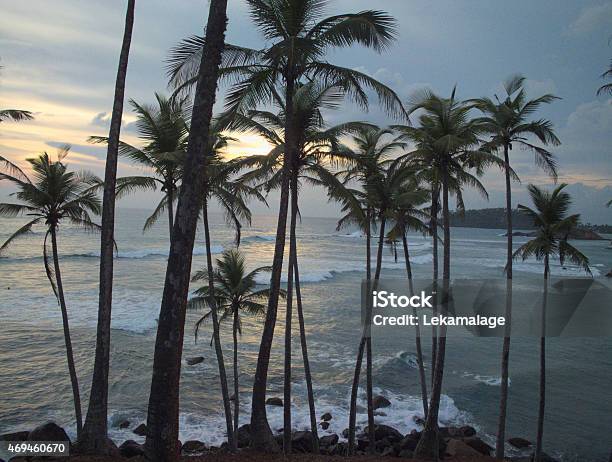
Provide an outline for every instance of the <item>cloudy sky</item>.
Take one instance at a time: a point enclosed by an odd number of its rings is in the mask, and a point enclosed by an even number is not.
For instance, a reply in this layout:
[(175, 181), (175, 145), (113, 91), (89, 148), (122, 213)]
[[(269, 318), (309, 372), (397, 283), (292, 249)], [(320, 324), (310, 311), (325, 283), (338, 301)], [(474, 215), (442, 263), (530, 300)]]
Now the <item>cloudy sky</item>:
[[(562, 97), (539, 114), (553, 121), (563, 144), (557, 151), (562, 181), (569, 183), (577, 207), (587, 222), (612, 223), (612, 210), (603, 206), (612, 196), (612, 99), (595, 94), (612, 53), (612, 2), (599, 0), (517, 0), (510, 2), (498, 0), (382, 0), (374, 6), (389, 11), (399, 22), (399, 41), (383, 55), (357, 48), (332, 53), (327, 58), (339, 64), (366, 71), (393, 87), (406, 100), (417, 89), (427, 87), (446, 95), (456, 83), (460, 97), (494, 96), (507, 76), (519, 72), (528, 77), (527, 86), (531, 97), (550, 92)], [(113, 88), (123, 27), (125, 0), (94, 1), (90, 0), (30, 0), (23, 2), (0, 0), (0, 57), (3, 68), (0, 77), (0, 107), (27, 109), (35, 112), (36, 120), (23, 123), (3, 123), (0, 129), (0, 154), (21, 163), (29, 156), (68, 143), (72, 145), (71, 166), (90, 169), (101, 175), (103, 171), (105, 148), (86, 144), (88, 135), (106, 135), (113, 96)], [(186, 36), (201, 33), (208, 7), (206, 0), (139, 0), (137, 6), (126, 95), (140, 102), (152, 101), (154, 91), (167, 91), (164, 62), (168, 49)], [(254, 47), (266, 45), (249, 20), (244, 1), (229, 0), (228, 42)], [(532, 154), (515, 149), (514, 164), (524, 183), (514, 185), (516, 202), (525, 201), (524, 185), (531, 182), (546, 186), (551, 182), (534, 167)], [(503, 181), (499, 172), (491, 172), (483, 179), (490, 195), (489, 203), (473, 193), (466, 193), (467, 208), (503, 206)], [(334, 216), (337, 212), (321, 191), (306, 191), (302, 207), (304, 216)], [(370, 120), (382, 125), (392, 123), (374, 105), (366, 115), (350, 105), (329, 116), (329, 121)], [(372, 8), (373, 2), (363, 0), (330, 0), (329, 14)], [(262, 153), (267, 146), (252, 136), (231, 147), (232, 154)], [(135, 117), (127, 110), (122, 139), (135, 144), (139, 143), (131, 123)], [(121, 207), (154, 205), (154, 193), (124, 200)], [(140, 171), (122, 162), (120, 174), (136, 174)], [(5, 198), (11, 188), (0, 183), (0, 198)], [(222, 105), (222, 88), (218, 106)]]

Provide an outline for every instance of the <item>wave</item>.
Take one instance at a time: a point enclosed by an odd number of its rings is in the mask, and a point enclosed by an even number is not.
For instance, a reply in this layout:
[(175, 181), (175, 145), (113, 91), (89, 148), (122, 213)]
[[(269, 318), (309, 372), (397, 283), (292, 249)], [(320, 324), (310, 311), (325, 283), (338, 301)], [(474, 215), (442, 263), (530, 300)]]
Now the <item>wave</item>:
[[(117, 259), (142, 259), (156, 257), (168, 257), (169, 253), (169, 249), (163, 249), (157, 248), (155, 249), (145, 249), (126, 251), (119, 250), (118, 254), (116, 256)], [(99, 258), (100, 254), (99, 251), (94, 252), (78, 253), (60, 254), (60, 259), (89, 258)], [(27, 257), (1, 257), (0, 261), (37, 261), (42, 260), (42, 256), (31, 256)], [(194, 247), (193, 255), (196, 256), (206, 255), (206, 250), (202, 246)], [(218, 254), (222, 253), (224, 249), (223, 246), (216, 245), (211, 247), (212, 254)]]
[(276, 236), (275, 235), (263, 234), (258, 234), (256, 235), (243, 237), (241, 240), (242, 243), (247, 243), (268, 242), (274, 242), (276, 238)]
[[(501, 377), (475, 374), (469, 372), (465, 372), (461, 375), (466, 378), (471, 378), (478, 382), (488, 386), (501, 386)], [(509, 377), (508, 381), (508, 385), (511, 386), (511, 380)]]

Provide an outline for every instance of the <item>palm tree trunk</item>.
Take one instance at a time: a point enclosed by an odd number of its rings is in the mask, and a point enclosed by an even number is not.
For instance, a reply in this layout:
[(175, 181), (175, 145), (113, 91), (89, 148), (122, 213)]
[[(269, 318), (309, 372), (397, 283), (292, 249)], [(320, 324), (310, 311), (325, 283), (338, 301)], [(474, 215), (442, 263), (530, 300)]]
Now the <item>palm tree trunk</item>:
[(293, 76), (289, 75), (286, 84), (286, 118), (285, 141), (287, 152), (283, 160), (283, 176), (280, 191), (280, 201), (274, 253), (270, 284), (270, 294), (258, 357), (253, 386), (250, 433), (251, 441), (251, 448), (266, 452), (279, 452), (278, 445), (274, 439), (267, 419), (265, 403), (266, 398), (267, 378), (271, 349), (276, 321), (286, 236), (286, 228), (289, 200), (289, 177), (293, 158), (296, 154), (296, 141), (295, 130), (293, 126), (293, 98), (295, 82)]
[[(416, 335), (416, 341), (415, 339), (420, 381), (423, 407), (425, 419), (427, 418), (428, 410), (427, 387), (421, 342), (420, 327), (418, 323), (415, 325)], [(407, 239), (406, 237), (405, 228), (402, 231), (402, 239), (407, 275), (409, 283), (410, 296), (414, 296), (414, 291), (410, 258)], [(413, 314), (416, 318), (417, 313), (415, 308), (413, 308)]]
[(214, 346), (218, 364), (223, 404), (225, 415), (229, 446), (233, 451), (237, 450), (237, 443), (234, 437), (234, 431), (232, 423), (232, 419), (231, 406), (224, 359), (220, 338), (218, 317), (214, 285), (214, 278), (212, 258), (210, 234), (207, 205), (207, 199), (204, 198), (202, 210), (204, 225), (206, 252), (209, 290), (213, 331)]
[(170, 187), (167, 192), (168, 208), (167, 206), (168, 215), (169, 235), (169, 239), (171, 242), (172, 238), (172, 232), (174, 223), (174, 215), (173, 206), (174, 196), (172, 188)]
[(239, 423), (239, 378), (238, 355), (238, 339), (237, 341), (239, 322), (239, 306), (234, 306), (233, 333), (233, 362), (234, 384), (234, 439), (237, 446), (237, 431)]
[(297, 251), (296, 252), (294, 262), (294, 271), (296, 298), (299, 324), (301, 348), (302, 352), (304, 367), (304, 374), (307, 387), (308, 403), (309, 407), (311, 431), (314, 438), (313, 453), (319, 454), (319, 440), (314, 396), (311, 373), (308, 354), (305, 326), (302, 303), (299, 274)]
[(546, 377), (545, 349), (546, 321), (546, 315), (548, 291), (549, 265), (549, 258), (547, 254), (544, 259), (545, 270), (544, 273), (544, 280), (543, 297), (541, 315), (540, 359), (539, 399), (537, 431), (536, 444), (534, 462), (540, 462), (542, 457), (543, 428), (544, 426), (545, 399)]
[(108, 455), (112, 447), (108, 440), (107, 416), (108, 412), (108, 378), (109, 374), (113, 273), (114, 230), (115, 212), (115, 193), (120, 133), (128, 62), (134, 18), (135, 0), (128, 0), (125, 22), (125, 27), (116, 80), (113, 108), (109, 133), (105, 172), (101, 233), (99, 305), (94, 366), (89, 403), (82, 435), (78, 442), (80, 452)]
[(50, 231), (52, 242), (52, 248), (55, 276), (57, 288), (57, 293), (61, 310), (64, 336), (66, 351), (69, 374), (72, 388), (75, 411), (77, 435), (77, 440), (81, 439), (82, 431), (82, 418), (80, 396), (78, 381), (74, 361), (67, 309), (65, 301), (58, 254), (56, 231), (56, 227), (51, 224)]
[(502, 350), (501, 381), (498, 428), (497, 433), (495, 455), (497, 459), (503, 460), (505, 449), (504, 443), (505, 439), (505, 430), (507, 411), (508, 390), (509, 378), (509, 364), (511, 324), (512, 304), (512, 262), (513, 246), (512, 207), (511, 190), (510, 167), (508, 151), (508, 146), (506, 143), (504, 147), (506, 199), (507, 248), (507, 253), (506, 274), (507, 280), (506, 295), (505, 318), (505, 329)]
[[(359, 344), (353, 381), (351, 391), (349, 415), (349, 426), (348, 447), (347, 451), (349, 456), (354, 455), (355, 451), (356, 410), (358, 389), (366, 338), (369, 334), (369, 320), (371, 316), (371, 306), (369, 297), (366, 296), (366, 312), (363, 320), (364, 324), (361, 339)], [(371, 216), (369, 208), (366, 213), (366, 279), (368, 286), (371, 279), (371, 231), (370, 224)]]
[(283, 429), (283, 451), (285, 455), (291, 454), (292, 433), (291, 416), (291, 372), (292, 336), (292, 311), (294, 271), (296, 251), (295, 239), (297, 214), (297, 174), (294, 164), (291, 170), (290, 190), (291, 198), (290, 237), (289, 264), (287, 286), (285, 332), (284, 385), (284, 396), (283, 400), (284, 408), (283, 420), (284, 424)]
[(204, 152), (208, 144), (210, 124), (217, 86), (218, 72), (225, 40), (227, 0), (211, 0), (205, 37), (205, 44), (201, 59), (198, 80), (194, 97), (189, 139), (177, 209), (177, 214), (173, 229), (157, 332), (153, 364), (153, 370), (149, 400), (145, 449), (147, 460), (157, 462), (173, 462), (179, 458), (178, 434), (180, 377), (186, 306), (189, 286), (193, 249), (203, 189)]
[[(442, 387), (444, 367), (446, 340), (446, 328), (443, 324), (438, 331), (437, 353), (436, 356), (434, 376), (428, 413), (424, 429), (418, 444), (415, 450), (415, 458), (439, 460), (439, 439), (438, 418)], [(443, 306), (448, 307), (449, 300), (448, 296), (450, 287), (450, 233), (449, 196), (448, 173), (445, 171), (442, 178), (444, 247), (443, 262), (443, 296), (442, 300)]]
[[(439, 276), (438, 241), (438, 212), (439, 190), (437, 182), (433, 182), (432, 187), (431, 225), (432, 241), (433, 267), (433, 289), (436, 293), (437, 285), (437, 281)], [(431, 377), (432, 386), (433, 384), (437, 351), (437, 327), (432, 325), (432, 350), (431, 354), (432, 358)], [(434, 304), (433, 313), (434, 317), (437, 313), (437, 304)]]

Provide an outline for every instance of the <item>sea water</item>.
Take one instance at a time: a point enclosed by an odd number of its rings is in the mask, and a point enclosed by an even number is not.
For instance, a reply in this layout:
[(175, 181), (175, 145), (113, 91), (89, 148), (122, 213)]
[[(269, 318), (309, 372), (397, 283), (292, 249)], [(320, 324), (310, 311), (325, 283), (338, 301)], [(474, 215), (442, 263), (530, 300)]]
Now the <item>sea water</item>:
[[(28, 429), (47, 420), (54, 420), (75, 435), (72, 396), (67, 370), (60, 313), (44, 271), (42, 256), (44, 230), (41, 226), (3, 252), (0, 263), (0, 433)], [(310, 359), (318, 414), (330, 412), (333, 417), (326, 433), (340, 433), (348, 426), (348, 403), (360, 328), (360, 283), (365, 274), (365, 238), (356, 230), (336, 230), (336, 219), (304, 217), (297, 230), (300, 272)], [(148, 210), (118, 209), (116, 229), (118, 256), (115, 262), (109, 402), (110, 435), (119, 443), (126, 439), (143, 440), (130, 430), (146, 419), (153, 350), (169, 245), (167, 223), (161, 222), (145, 233), (141, 232)], [(567, 460), (606, 460), (612, 448), (610, 433), (612, 429), (612, 338), (553, 339), (547, 340), (547, 395), (544, 450)], [(443, 425), (471, 424), (493, 444), (498, 412), (501, 338), (449, 337), (440, 420)], [(66, 225), (59, 229), (60, 259), (84, 410), (90, 388), (98, 304), (98, 237)], [(210, 345), (211, 325), (204, 325), (196, 344), (193, 326), (203, 313), (187, 312), (181, 384), (180, 437), (219, 445), (225, 438), (217, 363)], [(407, 328), (404, 335), (374, 338), (374, 386), (393, 403), (375, 418), (405, 433), (418, 427), (415, 420), (422, 412), (413, 330)], [(514, 339), (511, 348), (507, 435), (535, 439), (538, 396), (538, 339)], [(502, 230), (452, 228), (452, 278), (502, 278), (506, 248)], [(243, 333), (239, 341), (241, 424), (249, 421), (250, 396), (263, 319), (243, 317)], [(276, 226), (275, 216), (256, 216), (251, 226), (243, 228), (240, 248), (250, 269), (271, 264)], [(293, 423), (296, 429), (308, 429), (309, 422), (297, 326), (293, 348)], [(268, 396), (282, 396), (283, 368), (284, 306), (280, 303), (269, 373)], [(411, 233), (409, 241), (414, 278), (429, 278), (433, 260), (431, 239)], [(607, 241), (575, 241), (575, 245), (590, 258), (594, 276), (601, 277), (612, 267), (612, 254)], [(211, 232), (214, 256), (234, 246), (234, 233), (220, 215), (211, 214)], [(383, 277), (405, 277), (405, 268), (401, 248), (397, 256), (387, 247), (383, 255)], [(514, 264), (515, 279), (541, 277), (542, 265), (534, 260)], [(192, 271), (205, 268), (205, 255), (202, 229), (198, 229)], [(552, 262), (552, 275), (573, 277), (584, 275), (579, 268)], [(0, 241), (4, 241), (24, 221), (20, 219), (1, 219)], [(231, 378), (231, 328), (228, 323), (222, 329), (228, 372)], [(282, 429), (282, 408), (266, 406), (272, 430)], [(359, 391), (358, 425), (362, 428), (367, 424), (364, 388)], [(422, 334), (427, 373), (430, 377), (431, 341), (427, 331)], [(184, 359), (203, 355), (204, 362), (190, 367)], [(130, 427), (121, 431), (117, 424), (129, 419)], [(257, 281), (267, 283), (270, 275), (262, 272)], [(515, 248), (528, 238), (515, 237)]]

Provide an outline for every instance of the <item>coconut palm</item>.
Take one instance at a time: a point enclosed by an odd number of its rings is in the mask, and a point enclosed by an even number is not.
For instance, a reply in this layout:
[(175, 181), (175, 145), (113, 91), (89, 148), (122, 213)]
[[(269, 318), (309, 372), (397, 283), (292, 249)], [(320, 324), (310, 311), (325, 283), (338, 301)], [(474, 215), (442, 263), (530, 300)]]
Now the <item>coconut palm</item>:
[(128, 0), (124, 33), (119, 61), (109, 135), (109, 140), (106, 160), (101, 231), (100, 275), (99, 305), (94, 366), (89, 403), (82, 435), (79, 445), (79, 451), (108, 455), (113, 448), (108, 439), (108, 383), (110, 352), (110, 332), (112, 301), (113, 269), (113, 253), (116, 187), (116, 179), (121, 125), (124, 101), (125, 85), (134, 18), (135, 0)]
[[(56, 161), (51, 160), (46, 152), (36, 158), (26, 159), (32, 171), (31, 178), (16, 164), (0, 156), (0, 181), (4, 180), (14, 184), (19, 190), (13, 194), (21, 203), (0, 203), (0, 215), (7, 217), (26, 215), (33, 218), (11, 235), (0, 248), (0, 253), (15, 240), (29, 233), (35, 225), (42, 224), (47, 228), (43, 244), (43, 258), (45, 270), (61, 310), (63, 328), (68, 367), (73, 395), (78, 439), (82, 434), (82, 419), (79, 386), (74, 361), (67, 309), (59, 261), (57, 234), (60, 224), (65, 222), (87, 231), (98, 231), (100, 226), (92, 222), (90, 214), (99, 215), (101, 210), (100, 203), (95, 191), (101, 185), (101, 180), (89, 172), (69, 172), (63, 161), (68, 154), (70, 147), (65, 147), (60, 150)], [(51, 241), (52, 262), (49, 262), (48, 245), (49, 237)]]
[[(345, 183), (357, 182), (361, 187), (360, 191), (351, 190), (355, 198), (353, 202), (345, 201), (343, 210), (346, 214), (339, 220), (338, 228), (351, 224), (356, 225), (363, 230), (366, 237), (366, 280), (371, 281), (371, 253), (372, 223), (379, 221), (379, 236), (374, 281), (378, 281), (381, 272), (386, 220), (388, 219), (391, 208), (391, 194), (394, 188), (406, 181), (410, 174), (399, 160), (392, 160), (388, 158), (397, 150), (405, 147), (404, 143), (392, 136), (392, 130), (371, 126), (364, 127), (356, 133), (352, 140), (356, 147), (346, 156), (353, 162), (341, 174)], [(354, 453), (357, 396), (364, 350), (366, 354), (366, 388), (370, 453), (375, 451), (375, 433), (373, 413), (372, 350), (368, 322), (364, 326), (358, 349), (350, 400), (349, 421), (349, 442), (348, 451), (349, 455)], [(371, 307), (367, 306), (366, 320), (370, 319)]]
[(567, 260), (580, 267), (587, 273), (591, 274), (588, 258), (568, 242), (568, 237), (571, 231), (579, 224), (579, 214), (568, 215), (571, 202), (570, 194), (562, 190), (568, 185), (562, 183), (551, 192), (542, 189), (534, 185), (528, 185), (528, 190), (536, 210), (520, 204), (518, 209), (532, 219), (536, 232), (535, 237), (518, 248), (514, 253), (514, 258), (520, 258), (524, 261), (529, 258), (533, 258), (544, 263), (544, 281), (541, 316), (539, 401), (536, 445), (534, 462), (540, 462), (542, 458), (542, 444), (545, 404), (545, 348), (547, 297), (550, 272), (550, 258), (559, 257), (561, 264)]
[(490, 150), (503, 152), (506, 195), (507, 254), (506, 273), (508, 284), (506, 311), (505, 315), (507, 322), (502, 351), (500, 406), (496, 446), (496, 458), (503, 459), (504, 455), (505, 427), (508, 391), (508, 375), (510, 344), (510, 326), (512, 302), (511, 282), (512, 278), (512, 260), (513, 248), (511, 172), (509, 155), (515, 145), (526, 148), (534, 153), (536, 164), (555, 180), (557, 176), (556, 163), (553, 154), (544, 148), (531, 143), (529, 138), (537, 138), (542, 145), (558, 146), (560, 142), (555, 134), (551, 121), (544, 119), (530, 120), (532, 115), (544, 104), (548, 104), (559, 98), (551, 94), (546, 94), (535, 99), (528, 100), (524, 86), (525, 77), (516, 74), (507, 79), (503, 85), (505, 93), (503, 100), (496, 96), (495, 102), (489, 98), (482, 98), (472, 101), (485, 115), (479, 119), (491, 137), (487, 145)]
[[(119, 154), (131, 160), (141, 167), (151, 171), (153, 176), (138, 176), (124, 177), (117, 188), (117, 195), (123, 195), (138, 190), (155, 190), (159, 187), (164, 195), (151, 216), (145, 222), (143, 231), (147, 230), (156, 223), (163, 213), (167, 211), (167, 215), (170, 239), (174, 221), (174, 204), (177, 198), (177, 193), (182, 174), (182, 166), (185, 158), (189, 133), (189, 125), (187, 119), (188, 104), (186, 99), (167, 98), (156, 92), (156, 105), (142, 104), (130, 99), (130, 104), (137, 115), (136, 128), (139, 137), (146, 145), (141, 149), (124, 142), (119, 142)], [(94, 143), (108, 143), (108, 137), (92, 136), (89, 140)]]
[[(0, 123), (4, 121), (12, 121), (17, 122), (27, 120), (31, 120), (34, 118), (32, 112), (24, 110), (12, 109), (0, 109)], [(0, 66), (0, 70), (3, 68)]]
[[(315, 438), (314, 452), (318, 452), (317, 421), (308, 355), (300, 287), (297, 249), (296, 224), (299, 213), (298, 197), (302, 182), (325, 188), (328, 192), (330, 199), (337, 200), (344, 190), (343, 185), (331, 171), (331, 167), (345, 160), (346, 149), (339, 143), (339, 137), (370, 125), (360, 122), (349, 122), (330, 127), (325, 124), (321, 110), (326, 109), (334, 109), (342, 98), (342, 90), (336, 85), (325, 85), (313, 81), (298, 87), (294, 97), (294, 119), (299, 130), (302, 134), (298, 148), (298, 156), (292, 166), (290, 174), (291, 207), (290, 240), (285, 337), (285, 346), (284, 401), (285, 405), (284, 426), (285, 435), (291, 435), (291, 415), (289, 403), (291, 402), (291, 333), (293, 284), (295, 288), (302, 354), (303, 358), (312, 432)], [(279, 113), (251, 110), (246, 115), (234, 114), (229, 127), (235, 130), (255, 133), (263, 137), (275, 147), (266, 155), (250, 157), (243, 159), (255, 168), (243, 176), (242, 181), (261, 182), (267, 192), (282, 185), (282, 178), (285, 174), (282, 163), (285, 150), (284, 130), (287, 116), (283, 106), (284, 100), (275, 92), (275, 105), (279, 109)], [(291, 441), (287, 438), (283, 445), (287, 452), (290, 447)]]
[[(226, 107), (233, 113), (243, 112), (272, 101), (274, 91), (282, 84), (284, 104), (288, 115), (285, 124), (286, 155), (283, 160), (283, 168), (289, 172), (293, 158), (297, 157), (300, 134), (293, 121), (294, 96), (299, 84), (308, 80), (317, 80), (326, 84), (342, 82), (342, 92), (366, 109), (368, 102), (366, 89), (374, 90), (387, 111), (399, 115), (403, 114), (403, 108), (395, 93), (384, 85), (363, 73), (327, 62), (324, 58), (327, 51), (333, 48), (343, 48), (359, 44), (381, 52), (393, 41), (395, 34), (395, 21), (385, 13), (371, 10), (353, 14), (342, 14), (324, 18), (324, 8), (327, 2), (323, 0), (247, 0), (250, 16), (269, 44), (266, 49), (256, 50), (229, 46), (224, 58), (223, 76), (237, 82), (226, 97)], [(271, 291), (254, 380), (251, 419), (251, 441), (255, 448), (270, 451), (278, 451), (278, 446), (272, 435), (266, 416), (265, 399), (269, 361), (276, 320), (289, 205), (289, 174), (282, 175), (280, 203), (271, 281)], [(180, 44), (173, 52), (170, 62), (171, 82), (179, 89), (189, 86), (193, 79), (205, 40), (193, 37)]]
[[(147, 459), (154, 461), (173, 462), (179, 459), (178, 432), (180, 371), (186, 307), (191, 269), (192, 255), (199, 213), (202, 203), (203, 183), (200, 178), (204, 165), (204, 154), (210, 138), (210, 128), (221, 59), (225, 40), (227, 0), (210, 0), (206, 31), (206, 43), (201, 57), (191, 117), (189, 137), (183, 169), (175, 222), (171, 235), (171, 241), (156, 339), (147, 422), (147, 438), (145, 444)], [(232, 430), (228, 435), (228, 440), (232, 448), (234, 435)]]
[[(443, 98), (429, 91), (425, 91), (415, 96), (410, 112), (421, 111), (418, 128), (404, 127), (404, 134), (415, 142), (417, 148), (407, 156), (414, 168), (422, 169), (426, 178), (432, 179), (441, 186), (444, 243), (443, 264), (443, 290), (441, 300), (443, 305), (447, 303), (450, 286), (450, 230), (449, 197), (452, 192), (456, 195), (459, 209), (463, 209), (462, 187), (468, 186), (476, 188), (483, 196), (487, 197), (487, 193), (477, 177), (482, 174), (487, 166), (494, 165), (501, 167), (501, 162), (495, 155), (487, 151), (479, 149), (480, 139), (484, 129), (480, 121), (470, 118), (470, 111), (474, 108), (471, 103), (456, 100), (454, 88), (449, 98)], [(442, 325), (439, 330), (431, 396), (424, 430), (415, 452), (420, 458), (439, 458), (438, 443), (438, 416), (442, 384), (446, 343), (446, 328)]]
[[(401, 239), (410, 293), (411, 297), (414, 293), (411, 263), (407, 235), (408, 230), (416, 231), (425, 234), (429, 234), (429, 226), (423, 221), (428, 219), (428, 213), (421, 208), (429, 199), (430, 192), (420, 187), (416, 181), (409, 181), (404, 184), (400, 184), (397, 190), (393, 194), (393, 204), (391, 215), (394, 225), (387, 234), (386, 239), (392, 244), (397, 256), (396, 242)], [(416, 337), (415, 341), (424, 414), (426, 418), (428, 411), (427, 387), (421, 341), (420, 325), (415, 325)], [(413, 315), (416, 315), (416, 309), (413, 309)]]
[[(238, 250), (227, 250), (217, 261), (217, 268), (214, 272), (214, 279), (216, 287), (214, 293), (215, 301), (214, 305), (211, 304), (210, 287), (208, 283), (194, 291), (194, 296), (189, 300), (187, 308), (197, 310), (207, 309), (208, 311), (196, 322), (195, 329), (196, 338), (203, 323), (212, 318), (214, 308), (221, 314), (217, 322), (232, 321), (234, 393), (234, 402), (233, 427), (237, 429), (239, 420), (239, 377), (238, 354), (238, 335), (242, 335), (242, 322), (241, 313), (250, 316), (264, 317), (266, 307), (264, 303), (269, 295), (269, 289), (262, 289), (257, 287), (257, 276), (262, 272), (270, 271), (271, 267), (260, 267), (247, 273), (245, 258)], [(197, 272), (192, 278), (192, 282), (208, 280), (210, 272), (206, 269)]]

